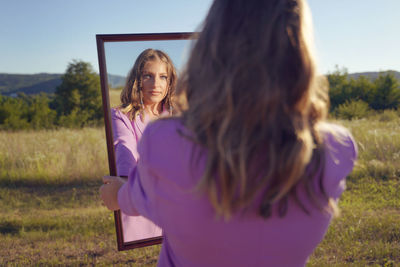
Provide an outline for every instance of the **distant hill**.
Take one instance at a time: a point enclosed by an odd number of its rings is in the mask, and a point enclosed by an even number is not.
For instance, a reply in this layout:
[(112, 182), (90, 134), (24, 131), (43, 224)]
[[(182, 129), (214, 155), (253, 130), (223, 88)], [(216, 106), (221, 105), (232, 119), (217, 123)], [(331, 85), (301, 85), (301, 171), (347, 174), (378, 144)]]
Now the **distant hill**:
[[(31, 74), (14, 74), (0, 73), (0, 94), (11, 96), (15, 96), (21, 92), (29, 95), (32, 94), (38, 94), (41, 92), (48, 93), (50, 94), (55, 92), (57, 86), (61, 85), (61, 78), (63, 74), (51, 74), (47, 73)], [(112, 88), (124, 86), (125, 82), (125, 77), (122, 76), (109, 74), (108, 79), (109, 83)]]
[[(51, 74), (47, 73), (31, 74), (12, 74), (0, 73), (0, 94), (11, 96), (16, 96), (20, 92), (27, 94), (37, 94), (41, 92), (50, 93), (54, 93), (57, 86), (61, 84), (61, 76), (64, 74)], [(391, 71), (378, 72), (374, 72), (352, 73), (348, 76), (356, 79), (362, 75), (369, 77), (372, 80), (376, 79), (380, 73), (393, 73), (396, 78), (400, 81), (400, 72), (389, 70)], [(115, 88), (124, 86), (126, 78), (124, 76), (109, 74), (108, 77), (108, 81), (111, 87), (111, 88)]]
[(109, 74), (108, 77), (108, 82), (111, 87), (111, 88), (122, 87), (126, 84), (125, 83), (126, 77), (117, 75)]
[(10, 74), (0, 73), (0, 93), (4, 95), (13, 95), (19, 92), (23, 92), (27, 94), (37, 94), (41, 92), (51, 93), (55, 91), (55, 89), (61, 82), (60, 78), (63, 74), (50, 74), (46, 73), (32, 74)]
[(396, 78), (396, 79), (400, 81), (400, 72), (391, 70), (387, 70), (389, 71), (377, 72), (371, 72), (353, 73), (349, 74), (348, 76), (353, 78), (356, 79), (361, 76), (365, 76), (370, 78), (371, 80), (375, 80), (379, 75), (380, 74), (392, 73)]

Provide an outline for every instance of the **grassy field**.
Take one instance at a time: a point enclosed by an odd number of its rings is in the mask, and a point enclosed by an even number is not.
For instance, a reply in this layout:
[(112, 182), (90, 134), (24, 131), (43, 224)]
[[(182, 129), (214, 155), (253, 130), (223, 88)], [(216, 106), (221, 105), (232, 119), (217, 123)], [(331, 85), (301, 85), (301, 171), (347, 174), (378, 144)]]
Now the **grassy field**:
[[(30, 132), (0, 132), (0, 266), (47, 265), (112, 265), (155, 266), (160, 248), (156, 246), (121, 252), (117, 252), (114, 226), (113, 215), (102, 206), (98, 196), (98, 190), (102, 176), (108, 172), (104, 129), (87, 128), (80, 130), (46, 131)], [(355, 169), (348, 179), (347, 189), (340, 202), (341, 216), (334, 220), (324, 240), (311, 256), (308, 266), (400, 266), (400, 118), (383, 119), (378, 117), (368, 120), (346, 121), (340, 122), (352, 130), (359, 146), (359, 160)]]
[(386, 119), (380, 116), (369, 120), (343, 121), (339, 122), (351, 130), (357, 142), (359, 150), (359, 157), (356, 167), (348, 178), (347, 189), (340, 200), (341, 216), (334, 220), (324, 240), (315, 251), (310, 260), (309, 265), (314, 266), (400, 266), (400, 126), (400, 118)]
[(120, 99), (121, 90), (111, 89), (113, 90), (109, 90), (109, 94), (110, 104), (111, 108), (119, 106), (121, 102)]

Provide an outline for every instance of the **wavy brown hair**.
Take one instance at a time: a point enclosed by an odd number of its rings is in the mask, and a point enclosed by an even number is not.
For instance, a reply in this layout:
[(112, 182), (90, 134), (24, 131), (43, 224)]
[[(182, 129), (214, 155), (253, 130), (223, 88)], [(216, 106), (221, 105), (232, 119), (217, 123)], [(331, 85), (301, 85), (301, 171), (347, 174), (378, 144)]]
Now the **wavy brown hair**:
[(142, 86), (142, 80), (141, 82), (144, 66), (149, 61), (156, 61), (158, 60), (166, 64), (168, 79), (168, 91), (166, 97), (162, 101), (162, 106), (171, 112), (173, 106), (171, 99), (175, 91), (177, 79), (176, 70), (170, 57), (164, 51), (153, 49), (146, 49), (138, 56), (132, 68), (129, 73), (124, 87), (120, 96), (121, 103), (119, 107), (123, 113), (127, 114), (131, 120), (134, 120), (139, 113), (143, 111), (143, 107), (141, 101), (143, 97)]
[(324, 162), (324, 148), (318, 129), (318, 123), (326, 117), (328, 101), (326, 87), (317, 76), (311, 45), (311, 38), (308, 12), (308, 7), (304, 0), (255, 0), (251, 1), (235, 0), (215, 0), (204, 23), (202, 32), (194, 46), (186, 68), (178, 83), (178, 92), (184, 125), (194, 133), (191, 138), (208, 152), (204, 174), (199, 184), (200, 188), (206, 191), (217, 214), (229, 218), (233, 212), (249, 208), (256, 203), (260, 215), (267, 218), (271, 215), (273, 207), (277, 207), (279, 216), (284, 216), (287, 211), (289, 197), (293, 197), (297, 204), (308, 214), (308, 208), (298, 199), (296, 187), (303, 185), (308, 196), (321, 210), (324, 205), (321, 201), (320, 194), (312, 187), (315, 177), (319, 177), (319, 186), (323, 196), (328, 200), (322, 185), (322, 178)]

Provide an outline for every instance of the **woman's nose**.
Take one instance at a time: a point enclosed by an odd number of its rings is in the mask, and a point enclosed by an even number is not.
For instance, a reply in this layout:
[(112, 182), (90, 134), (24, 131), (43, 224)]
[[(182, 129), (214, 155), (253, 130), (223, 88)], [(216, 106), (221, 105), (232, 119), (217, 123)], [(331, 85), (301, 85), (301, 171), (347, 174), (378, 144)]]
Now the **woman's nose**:
[(160, 81), (161, 81), (160, 77), (155, 76), (154, 81), (154, 83), (152, 83), (156, 86), (159, 85)]

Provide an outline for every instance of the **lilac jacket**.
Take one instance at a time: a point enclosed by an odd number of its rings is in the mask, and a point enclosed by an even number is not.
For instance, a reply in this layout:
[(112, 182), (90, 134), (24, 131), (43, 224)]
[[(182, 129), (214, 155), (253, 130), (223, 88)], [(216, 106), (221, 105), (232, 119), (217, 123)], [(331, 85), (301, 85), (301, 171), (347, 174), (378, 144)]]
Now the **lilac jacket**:
[[(158, 264), (160, 266), (304, 266), (309, 256), (321, 241), (326, 232), (332, 217), (329, 213), (322, 212), (311, 204), (302, 188), (298, 189), (299, 197), (311, 214), (307, 216), (291, 199), (286, 217), (280, 218), (274, 213), (269, 219), (263, 219), (254, 212), (234, 215), (230, 222), (216, 218), (214, 211), (206, 196), (194, 190), (204, 170), (206, 154), (198, 159), (195, 165), (191, 164), (192, 154), (196, 146), (186, 138), (182, 137), (177, 131), (188, 132), (178, 120), (170, 119), (156, 122), (148, 126), (139, 144), (138, 151), (141, 158), (136, 168), (132, 169), (127, 183), (119, 190), (118, 199), (122, 211), (131, 215), (142, 214), (164, 229), (164, 240)], [(327, 194), (337, 200), (345, 188), (345, 178), (353, 168), (357, 153), (355, 143), (347, 129), (334, 125), (327, 125), (330, 130), (323, 131), (325, 144), (327, 148), (323, 184)]]
[[(112, 118), (113, 136), (116, 159), (117, 175), (122, 176), (128, 176), (129, 170), (137, 164), (139, 157), (137, 150), (137, 145), (149, 120), (145, 117), (143, 122), (139, 116), (133, 121), (130, 121), (130, 119), (118, 109), (112, 109), (111, 112)], [(122, 211), (121, 215), (123, 236), (124, 242), (130, 242), (150, 238), (162, 236), (162, 230), (152, 222), (146, 218), (141, 216), (128, 216)]]
[(142, 121), (138, 115), (136, 121), (130, 121), (128, 117), (119, 110), (117, 109), (111, 109), (112, 124), (113, 132), (114, 147), (116, 156), (117, 174), (120, 176), (128, 176), (130, 168), (134, 167), (136, 164), (139, 156), (137, 152), (137, 145), (148, 122), (149, 121)]

